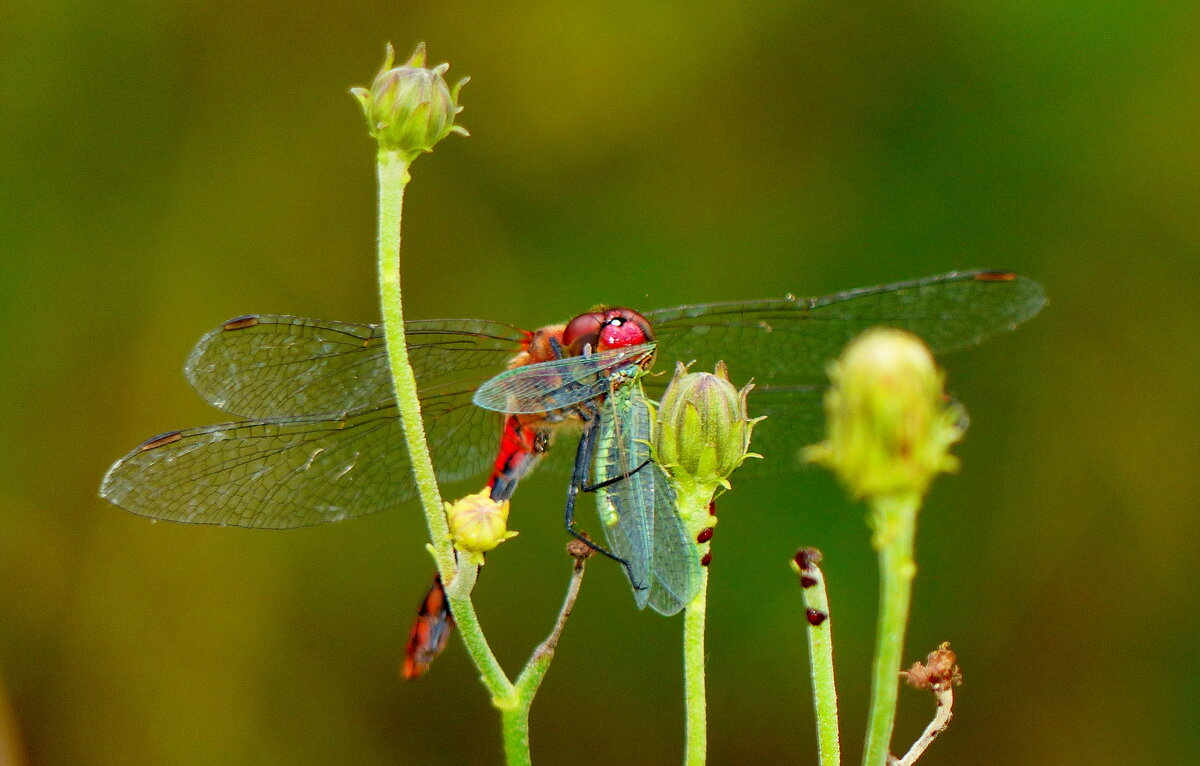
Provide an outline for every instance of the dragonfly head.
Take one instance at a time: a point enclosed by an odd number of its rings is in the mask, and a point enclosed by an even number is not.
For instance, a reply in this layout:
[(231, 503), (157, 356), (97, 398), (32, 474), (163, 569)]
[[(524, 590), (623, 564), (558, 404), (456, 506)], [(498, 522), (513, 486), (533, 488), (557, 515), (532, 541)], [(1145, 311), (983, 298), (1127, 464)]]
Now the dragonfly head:
[(563, 330), (563, 344), (571, 355), (582, 355), (588, 348), (593, 352), (644, 344), (653, 341), (654, 335), (650, 322), (638, 312), (625, 308), (609, 308), (582, 314), (571, 320)]

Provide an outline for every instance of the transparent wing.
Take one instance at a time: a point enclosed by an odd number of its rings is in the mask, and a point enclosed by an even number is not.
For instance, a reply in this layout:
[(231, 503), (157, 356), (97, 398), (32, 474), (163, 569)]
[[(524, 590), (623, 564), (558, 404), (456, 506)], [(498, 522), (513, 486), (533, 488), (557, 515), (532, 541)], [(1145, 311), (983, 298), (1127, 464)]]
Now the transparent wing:
[[(349, 323), (278, 315), (251, 315), (233, 319), (202, 337), (185, 364), (185, 374), (200, 394), (216, 406), (237, 416), (263, 420), (288, 417), (334, 415), (388, 402), (393, 395), (382, 325)], [(473, 384), (502, 369), (507, 359), (519, 350), (528, 334), (507, 325), (477, 319), (415, 320), (405, 323), (410, 360), (421, 392)]]
[(553, 411), (595, 399), (608, 393), (617, 377), (641, 374), (640, 363), (653, 353), (656, 344), (644, 344), (594, 353), (587, 356), (573, 357), (527, 365), (503, 372), (482, 384), (475, 394), (474, 401), (477, 406), (493, 411), (511, 414), (533, 414)]
[(652, 474), (654, 507), (652, 577), (648, 603), (658, 613), (669, 616), (678, 612), (692, 600), (700, 586), (701, 576), (698, 549), (692, 542), (678, 513), (676, 495), (663, 469), (655, 463), (643, 468), (639, 473), (648, 472)]
[(739, 475), (775, 474), (798, 470), (803, 464), (800, 454), (803, 447), (818, 443), (824, 439), (825, 422), (823, 406), (824, 387), (805, 387), (799, 386), (775, 388), (767, 386), (753, 389), (748, 398), (748, 410), (752, 417), (767, 416), (764, 420), (755, 425), (752, 436), (750, 450), (763, 456), (763, 459), (750, 459), (738, 469)]
[(1009, 272), (972, 271), (958, 272), (875, 287), (861, 288), (819, 298), (799, 299), (792, 297), (744, 302), (699, 304), (649, 312), (644, 315), (653, 323), (662, 362), (696, 361), (698, 370), (710, 369), (719, 360), (725, 360), (734, 379), (742, 382), (752, 377), (761, 384), (786, 385), (822, 385), (826, 362), (835, 357), (849, 340), (870, 326), (884, 325), (908, 330), (922, 337), (936, 354), (977, 344), (990, 336), (1011, 329), (1038, 313), (1046, 301), (1040, 284)]
[[(129, 511), (154, 518), (180, 522), (263, 528), (301, 527), (356, 517), (395, 507), (415, 494), (411, 469), (395, 405), (363, 408), (336, 419), (293, 418), (220, 424), (164, 434), (143, 444), (112, 466), (102, 482), (101, 495)], [(434, 395), (423, 402), (435, 466), (443, 479), (461, 478), (482, 471), (497, 440), (498, 417), (470, 405), (471, 389)]]
[(643, 397), (631, 398), (628, 390), (638, 387), (634, 384), (617, 390), (600, 409), (600, 419), (594, 463), (594, 477), (597, 484), (608, 484), (596, 492), (597, 507), (609, 550), (627, 562), (627, 572), (639, 609), (646, 606), (650, 593), (655, 497), (654, 466), (648, 464), (640, 470), (634, 470), (650, 459), (650, 450), (646, 441), (650, 434), (650, 414)]
[[(489, 468), (496, 456), (502, 429), (502, 415), (473, 406), (474, 385), (462, 389), (423, 394), (420, 399), (429, 447), (439, 481), (455, 481), (480, 476)], [(407, 453), (406, 446), (401, 448)]]

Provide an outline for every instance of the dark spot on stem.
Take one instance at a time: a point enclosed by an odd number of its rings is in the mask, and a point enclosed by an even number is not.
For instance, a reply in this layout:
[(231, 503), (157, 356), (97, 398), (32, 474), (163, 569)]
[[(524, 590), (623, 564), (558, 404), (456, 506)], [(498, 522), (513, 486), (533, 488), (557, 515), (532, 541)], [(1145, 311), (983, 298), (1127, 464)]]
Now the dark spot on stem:
[(697, 537), (697, 542), (701, 544), (705, 543), (711, 540), (715, 530), (711, 527), (706, 527), (700, 531)]
[(803, 571), (819, 564), (822, 559), (822, 554), (817, 548), (801, 548), (796, 554), (794, 560), (797, 566)]
[(700, 561), (701, 565), (706, 567), (710, 565), (712, 558), (712, 554), (710, 550), (704, 554)]
[(803, 588), (807, 589), (817, 585), (818, 581), (816, 578), (806, 575), (802, 575), (800, 581)]
[(825, 622), (828, 617), (827, 613), (814, 609), (810, 608), (806, 610), (806, 618), (811, 626), (819, 626)]

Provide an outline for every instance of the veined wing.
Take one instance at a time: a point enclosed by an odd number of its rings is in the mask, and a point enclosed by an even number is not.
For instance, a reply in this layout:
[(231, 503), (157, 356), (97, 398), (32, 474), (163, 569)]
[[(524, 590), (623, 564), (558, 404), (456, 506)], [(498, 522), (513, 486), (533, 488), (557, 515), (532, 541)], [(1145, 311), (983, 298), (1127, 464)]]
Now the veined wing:
[(824, 386), (779, 386), (766, 385), (755, 387), (748, 396), (748, 409), (751, 417), (766, 417), (754, 426), (750, 448), (752, 452), (762, 455), (762, 459), (749, 459), (738, 470), (738, 475), (775, 474), (798, 470), (802, 464), (800, 453), (803, 447), (820, 442), (824, 438), (825, 422), (823, 404)]
[[(100, 495), (136, 514), (172, 521), (263, 528), (301, 527), (356, 517), (395, 507), (415, 495), (412, 472), (395, 404), (362, 408), (338, 418), (294, 418), (236, 422), (176, 431), (151, 439), (113, 465), (104, 478)], [(442, 479), (460, 478), (483, 471), (494, 449), (498, 417), (470, 405), (471, 388), (426, 398), (424, 414), (435, 465)]]
[(641, 374), (640, 364), (654, 351), (655, 344), (650, 343), (527, 365), (503, 372), (482, 384), (475, 393), (474, 404), (485, 409), (510, 414), (533, 414), (553, 411), (595, 399), (606, 394), (622, 379), (630, 379)]
[(611, 482), (597, 492), (597, 504), (607, 543), (613, 553), (629, 562), (629, 574), (639, 608), (648, 605), (663, 615), (675, 614), (691, 600), (700, 584), (700, 566), (697, 553), (678, 514), (676, 495), (663, 469), (651, 461), (650, 446), (652, 412), (637, 380), (612, 393), (602, 412), (595, 467), (597, 483)]
[(654, 490), (653, 471), (658, 469), (651, 465), (635, 470), (651, 457), (647, 442), (651, 427), (649, 410), (643, 397), (639, 405), (630, 394), (636, 383), (614, 390), (601, 408), (593, 472), (596, 483), (604, 486), (596, 491), (597, 508), (609, 550), (626, 562), (626, 573), (630, 580), (638, 607), (645, 608), (651, 593), (651, 573), (654, 530)]
[(698, 549), (691, 539), (678, 513), (676, 494), (664, 470), (658, 464), (649, 464), (639, 471), (652, 473), (654, 506), (652, 578), (648, 604), (658, 613), (669, 616), (683, 609), (694, 597), (701, 583), (701, 568)]
[[(250, 315), (230, 320), (202, 337), (184, 367), (188, 379), (205, 399), (233, 415), (261, 420), (304, 416), (337, 415), (370, 406), (386, 404), (394, 397), (382, 325), (349, 323), (278, 315)], [(449, 390), (474, 384), (502, 369), (507, 359), (519, 350), (529, 334), (507, 325), (476, 319), (414, 320), (405, 323), (408, 351), (421, 393)]]
[(908, 330), (922, 337), (936, 354), (977, 344), (990, 336), (1011, 329), (1038, 313), (1046, 301), (1040, 284), (1010, 272), (976, 271), (950, 273), (906, 282), (857, 289), (818, 298), (799, 299), (791, 296), (777, 299), (684, 306), (644, 313), (653, 324), (664, 361), (697, 361), (697, 370), (709, 369), (722, 358), (738, 381), (753, 377), (761, 383), (781, 386), (823, 384), (826, 363), (837, 355), (849, 340), (870, 326), (882, 325)]

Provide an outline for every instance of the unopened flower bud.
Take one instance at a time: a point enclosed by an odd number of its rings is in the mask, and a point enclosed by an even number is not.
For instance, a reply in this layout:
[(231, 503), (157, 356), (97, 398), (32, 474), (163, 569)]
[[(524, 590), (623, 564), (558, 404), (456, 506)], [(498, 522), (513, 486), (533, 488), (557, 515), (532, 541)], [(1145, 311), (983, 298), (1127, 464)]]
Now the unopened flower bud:
[(847, 346), (840, 358), (829, 367), (832, 384), (825, 396), (826, 442), (805, 449), (805, 458), (823, 465), (836, 473), (855, 498), (924, 493), (934, 475), (957, 469), (958, 461), (947, 450), (962, 437), (964, 414), (960, 406), (949, 402), (943, 391), (944, 377), (924, 344), (913, 334), (893, 329), (879, 328), (866, 331)]
[(446, 503), (446, 515), (456, 550), (465, 555), (468, 562), (478, 565), (484, 564), (484, 553), (497, 547), (500, 543), (517, 535), (516, 531), (508, 531), (506, 526), (509, 509), (509, 501), (497, 502), (490, 497), (488, 488), (477, 493), (468, 495), (453, 503)]
[(752, 384), (739, 391), (731, 384), (724, 363), (718, 363), (714, 373), (689, 373), (683, 364), (677, 365), (675, 376), (667, 387), (659, 407), (655, 432), (655, 453), (657, 461), (669, 471), (682, 492), (702, 491), (708, 495), (705, 502), (720, 488), (729, 489), (728, 477), (748, 457), (759, 457), (748, 451), (753, 426), (758, 419), (748, 419), (746, 399)]
[(454, 131), (467, 136), (467, 130), (455, 124), (455, 118), (462, 109), (458, 104), (459, 91), (469, 78), (462, 79), (451, 90), (443, 77), (449, 67), (448, 63), (427, 69), (425, 46), (422, 42), (403, 66), (393, 68), (394, 50), (389, 43), (384, 64), (369, 90), (364, 88), (353, 88), (351, 92), (361, 103), (371, 133), (385, 150), (399, 151), (410, 162), (423, 152), (431, 151), (433, 146)]

